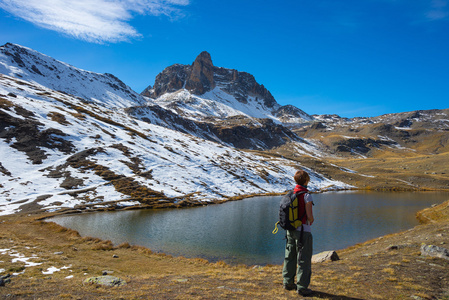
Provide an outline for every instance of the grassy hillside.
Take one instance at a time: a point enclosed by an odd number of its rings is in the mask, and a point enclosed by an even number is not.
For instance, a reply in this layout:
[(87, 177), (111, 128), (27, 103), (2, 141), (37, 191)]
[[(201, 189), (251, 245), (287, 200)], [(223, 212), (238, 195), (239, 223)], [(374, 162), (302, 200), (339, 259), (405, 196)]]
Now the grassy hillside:
[(366, 157), (362, 157), (355, 155), (342, 157), (337, 155), (327, 156), (297, 156), (296, 148), (291, 144), (290, 144), (265, 152), (269, 155), (277, 155), (296, 160), (301, 164), (327, 177), (350, 184), (360, 189), (387, 190), (449, 190), (449, 170), (446, 165), (449, 160), (449, 152), (433, 154), (429, 154), (418, 152), (393, 149), (378, 150)]

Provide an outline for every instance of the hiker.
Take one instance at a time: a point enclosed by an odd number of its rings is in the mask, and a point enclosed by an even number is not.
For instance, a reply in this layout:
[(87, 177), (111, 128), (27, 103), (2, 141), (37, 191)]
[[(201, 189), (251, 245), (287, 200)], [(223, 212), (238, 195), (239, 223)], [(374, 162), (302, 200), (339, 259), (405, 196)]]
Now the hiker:
[[(313, 240), (311, 232), (311, 226), (314, 221), (312, 210), (313, 201), (312, 196), (308, 193), (307, 186), (310, 180), (308, 173), (302, 170), (295, 172), (294, 179), (297, 185), (294, 190), (295, 193), (304, 191), (305, 193), (298, 195), (301, 210), (306, 212), (300, 214), (304, 216), (302, 220), (303, 225), (294, 230), (287, 230), (286, 233), (287, 242), (286, 243), (285, 256), (282, 274), (284, 287), (287, 291), (296, 289), (298, 294), (304, 296), (308, 296), (313, 293), (308, 287), (310, 283), (311, 275), (311, 262), (313, 247)], [(296, 285), (295, 283), (295, 275), (297, 275)]]

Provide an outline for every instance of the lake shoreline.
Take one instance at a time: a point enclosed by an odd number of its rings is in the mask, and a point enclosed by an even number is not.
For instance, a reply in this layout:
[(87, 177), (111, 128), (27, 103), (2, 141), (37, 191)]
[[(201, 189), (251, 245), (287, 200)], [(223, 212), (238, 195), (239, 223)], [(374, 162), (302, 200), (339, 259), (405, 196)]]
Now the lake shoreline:
[[(32, 205), (24, 208), (20, 213), (23, 214), (44, 214), (45, 216), (41, 218), (41, 220), (61, 215), (109, 211), (132, 210), (157, 209), (169, 209), (190, 208), (194, 207), (221, 204), (229, 202), (242, 200), (247, 198), (269, 196), (280, 196), (286, 194), (288, 191), (280, 193), (266, 193), (248, 194), (230, 197), (220, 200), (214, 200), (204, 201), (187, 199), (176, 202), (161, 199), (159, 203), (141, 203), (134, 205), (125, 206), (119, 205), (122, 202), (128, 202), (133, 199), (127, 199), (116, 201), (79, 205), (74, 208), (64, 208), (51, 212), (45, 212), (45, 208), (38, 208)], [(327, 190), (311, 191), (310, 194), (320, 194), (330, 192), (358, 192), (362, 191), (369, 192), (441, 192), (449, 193), (449, 190), (445, 189), (417, 188), (352, 188), (350, 189), (331, 189)]]
[[(285, 243), (283, 230), (275, 235), (271, 234), (278, 217), (280, 196), (260, 196), (225, 203), (188, 209), (160, 209), (113, 211), (55, 216), (50, 220), (60, 225), (77, 231), (83, 236), (91, 236), (109, 240), (115, 245), (127, 242), (132, 245), (140, 245), (149, 248), (155, 252), (176, 256), (195, 258), (200, 257), (212, 262), (221, 260), (232, 265), (242, 264), (253, 265), (281, 264)], [(402, 193), (353, 191), (334, 191), (326, 193), (314, 194), (313, 198), (315, 203), (314, 212), (317, 222), (313, 227), (314, 241), (314, 254), (329, 250), (342, 249), (373, 238), (411, 228), (418, 224), (414, 214), (419, 210), (435, 203), (440, 203), (449, 197), (449, 193), (400, 192)], [(371, 226), (376, 220), (379, 226)], [(189, 227), (184, 230), (178, 230), (184, 226)], [(340, 218), (346, 214), (345, 221)]]
[[(171, 299), (179, 297), (206, 298), (225, 298), (234, 296), (250, 299), (268, 297), (272, 299), (297, 299), (297, 295), (283, 290), (279, 265), (256, 266), (231, 266), (222, 262), (212, 263), (202, 259), (191, 259), (154, 253), (144, 247), (125, 245), (115, 246), (99, 239), (79, 236), (77, 232), (49, 222), (40, 221), (47, 216), (22, 214), (7, 216), (1, 220), (0, 259), (5, 262), (2, 274), (15, 272), (20, 274), (11, 278), (11, 282), (0, 288), (0, 295), (11, 295), (24, 299), (38, 297), (49, 299), (72, 298), (130, 298)], [(316, 299), (392, 299), (416, 297), (426, 299), (447, 297), (449, 293), (448, 272), (449, 262), (442, 259), (421, 256), (420, 249), (422, 243), (449, 247), (449, 200), (439, 205), (418, 212), (418, 219), (426, 223), (404, 231), (381, 237), (338, 251), (340, 261), (313, 265), (312, 289), (316, 291)], [(128, 282), (125, 286), (111, 288), (80, 284), (88, 277), (101, 275), (105, 269)], [(27, 264), (18, 262), (12, 263), (9, 257), (15, 253), (20, 254), (41, 265), (20, 267)], [(42, 274), (53, 266), (61, 271), (48, 275)], [(9, 254), (3, 249), (10, 249), (15, 252)], [(36, 289), (37, 282), (41, 288)]]

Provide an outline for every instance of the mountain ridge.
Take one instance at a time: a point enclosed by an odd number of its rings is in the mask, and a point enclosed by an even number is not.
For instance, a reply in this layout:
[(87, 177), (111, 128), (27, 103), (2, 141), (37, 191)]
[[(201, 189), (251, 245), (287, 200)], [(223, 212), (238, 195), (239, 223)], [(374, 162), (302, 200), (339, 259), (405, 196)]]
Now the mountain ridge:
[[(46, 78), (54, 78), (57, 73), (61, 78), (74, 77), (69, 75), (77, 72), (44, 56), (36, 58), (36, 51), (28, 57), (21, 53), (22, 68), (10, 55), (0, 54), (1, 71), (8, 74), (0, 74), (0, 181), (1, 188), (0, 215), (34, 211), (78, 211), (108, 208), (145, 207), (173, 207), (202, 205), (241, 196), (284, 192), (291, 183), (291, 176), (300, 165), (296, 160), (267, 157), (254, 152), (242, 151), (218, 141), (214, 142), (161, 126), (157, 122), (163, 123), (164, 119), (153, 112), (157, 109), (163, 109), (146, 100), (144, 104), (128, 102), (137, 106), (110, 105), (111, 98), (104, 101), (94, 101), (90, 95), (80, 96), (85, 91), (78, 91), (78, 95), (67, 92), (73, 85), (55, 91), (54, 83), (47, 86), (42, 75), (31, 71), (34, 64), (44, 74), (41, 68), (44, 62), (49, 67), (62, 67)], [(313, 170), (309, 170), (314, 182), (311, 186), (312, 190), (346, 189), (352, 186), (327, 178)], [(112, 94), (121, 92), (110, 85), (108, 81), (96, 80), (94, 86)], [(148, 122), (133, 117), (128, 110), (147, 108)], [(80, 71), (79, 80), (90, 78), (90, 73)]]
[(14, 77), (36, 82), (53, 89), (74, 95), (90, 102), (103, 103), (111, 107), (126, 107), (138, 105), (144, 105), (147, 101), (139, 94), (135, 92), (128, 86), (115, 76), (109, 73), (101, 74), (83, 70), (57, 60), (46, 55), (26, 47), (9, 43), (0, 47), (0, 73)]
[[(305, 123), (282, 123), (260, 111), (260, 118), (243, 113), (244, 109), (251, 109), (254, 98), (247, 98), (248, 107), (219, 87), (224, 83), (208, 81), (210, 91), (198, 96), (184, 88), (153, 99), (137, 94), (114, 76), (81, 70), (29, 49), (16, 50), (17, 55), (10, 49), (19, 46), (9, 44), (0, 48), (0, 123), (0, 215), (35, 210), (55, 211), (134, 207), (172, 207), (200, 205), (250, 195), (285, 192), (292, 183), (292, 175), (299, 167), (307, 170), (312, 177), (311, 191), (351, 189), (358, 187), (416, 189), (427, 187), (446, 189), (449, 183), (446, 173), (442, 168), (447, 155), (449, 119), (447, 110), (423, 111), (387, 115), (374, 118), (359, 118), (347, 119), (332, 115), (318, 117)], [(202, 111), (195, 111), (194, 106), (208, 103), (211, 114), (196, 118)], [(157, 105), (177, 93), (174, 105)], [(205, 98), (209, 95), (222, 96), (221, 102)], [(200, 65), (194, 81), (202, 78)], [(194, 114), (186, 118), (186, 108), (191, 108)], [(284, 111), (297, 110), (292, 106), (283, 106)], [(62, 80), (54, 82), (58, 77), (76, 81)], [(206, 62), (202, 67), (211, 68)], [(223, 115), (217, 114), (221, 108)]]
[[(313, 118), (300, 109), (292, 105), (280, 106), (269, 91), (255, 80), (254, 76), (246, 72), (214, 66), (210, 54), (204, 50), (197, 57), (191, 65), (175, 64), (166, 68), (156, 76), (154, 87), (148, 86), (141, 94), (154, 99), (157, 104), (185, 116), (201, 120), (205, 117), (228, 117), (240, 114), (250, 117), (259, 118), (270, 118), (279, 123), (304, 123), (312, 120)], [(237, 112), (224, 108), (218, 114), (199, 107), (211, 107), (205, 99), (212, 100), (222, 106), (238, 108)], [(190, 114), (185, 111), (192, 111), (191, 106), (185, 107), (185, 103), (198, 102), (194, 110), (202, 113)]]

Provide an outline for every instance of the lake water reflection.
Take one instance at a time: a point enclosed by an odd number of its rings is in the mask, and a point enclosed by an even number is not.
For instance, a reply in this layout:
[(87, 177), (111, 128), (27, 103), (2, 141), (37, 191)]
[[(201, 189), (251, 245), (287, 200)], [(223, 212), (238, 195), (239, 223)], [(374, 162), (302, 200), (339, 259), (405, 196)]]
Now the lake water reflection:
[[(239, 201), (188, 209), (140, 210), (92, 213), (58, 217), (51, 220), (61, 225), (78, 231), (83, 236), (90, 236), (110, 240), (117, 245), (124, 242), (147, 247), (155, 251), (180, 256), (205, 258), (211, 261), (222, 260), (229, 263), (260, 264), (282, 264), (285, 240), (282, 228), (276, 236), (271, 233), (278, 218), (279, 202), (280, 197), (255, 197)], [(418, 224), (414, 214), (419, 210), (449, 199), (449, 193), (427, 192), (423, 193), (403, 192), (399, 193), (383, 192), (331, 192), (320, 194), (313, 194), (315, 204), (314, 209), (315, 222), (313, 226), (314, 246), (314, 254), (326, 250), (338, 250), (373, 238), (411, 228)]]

